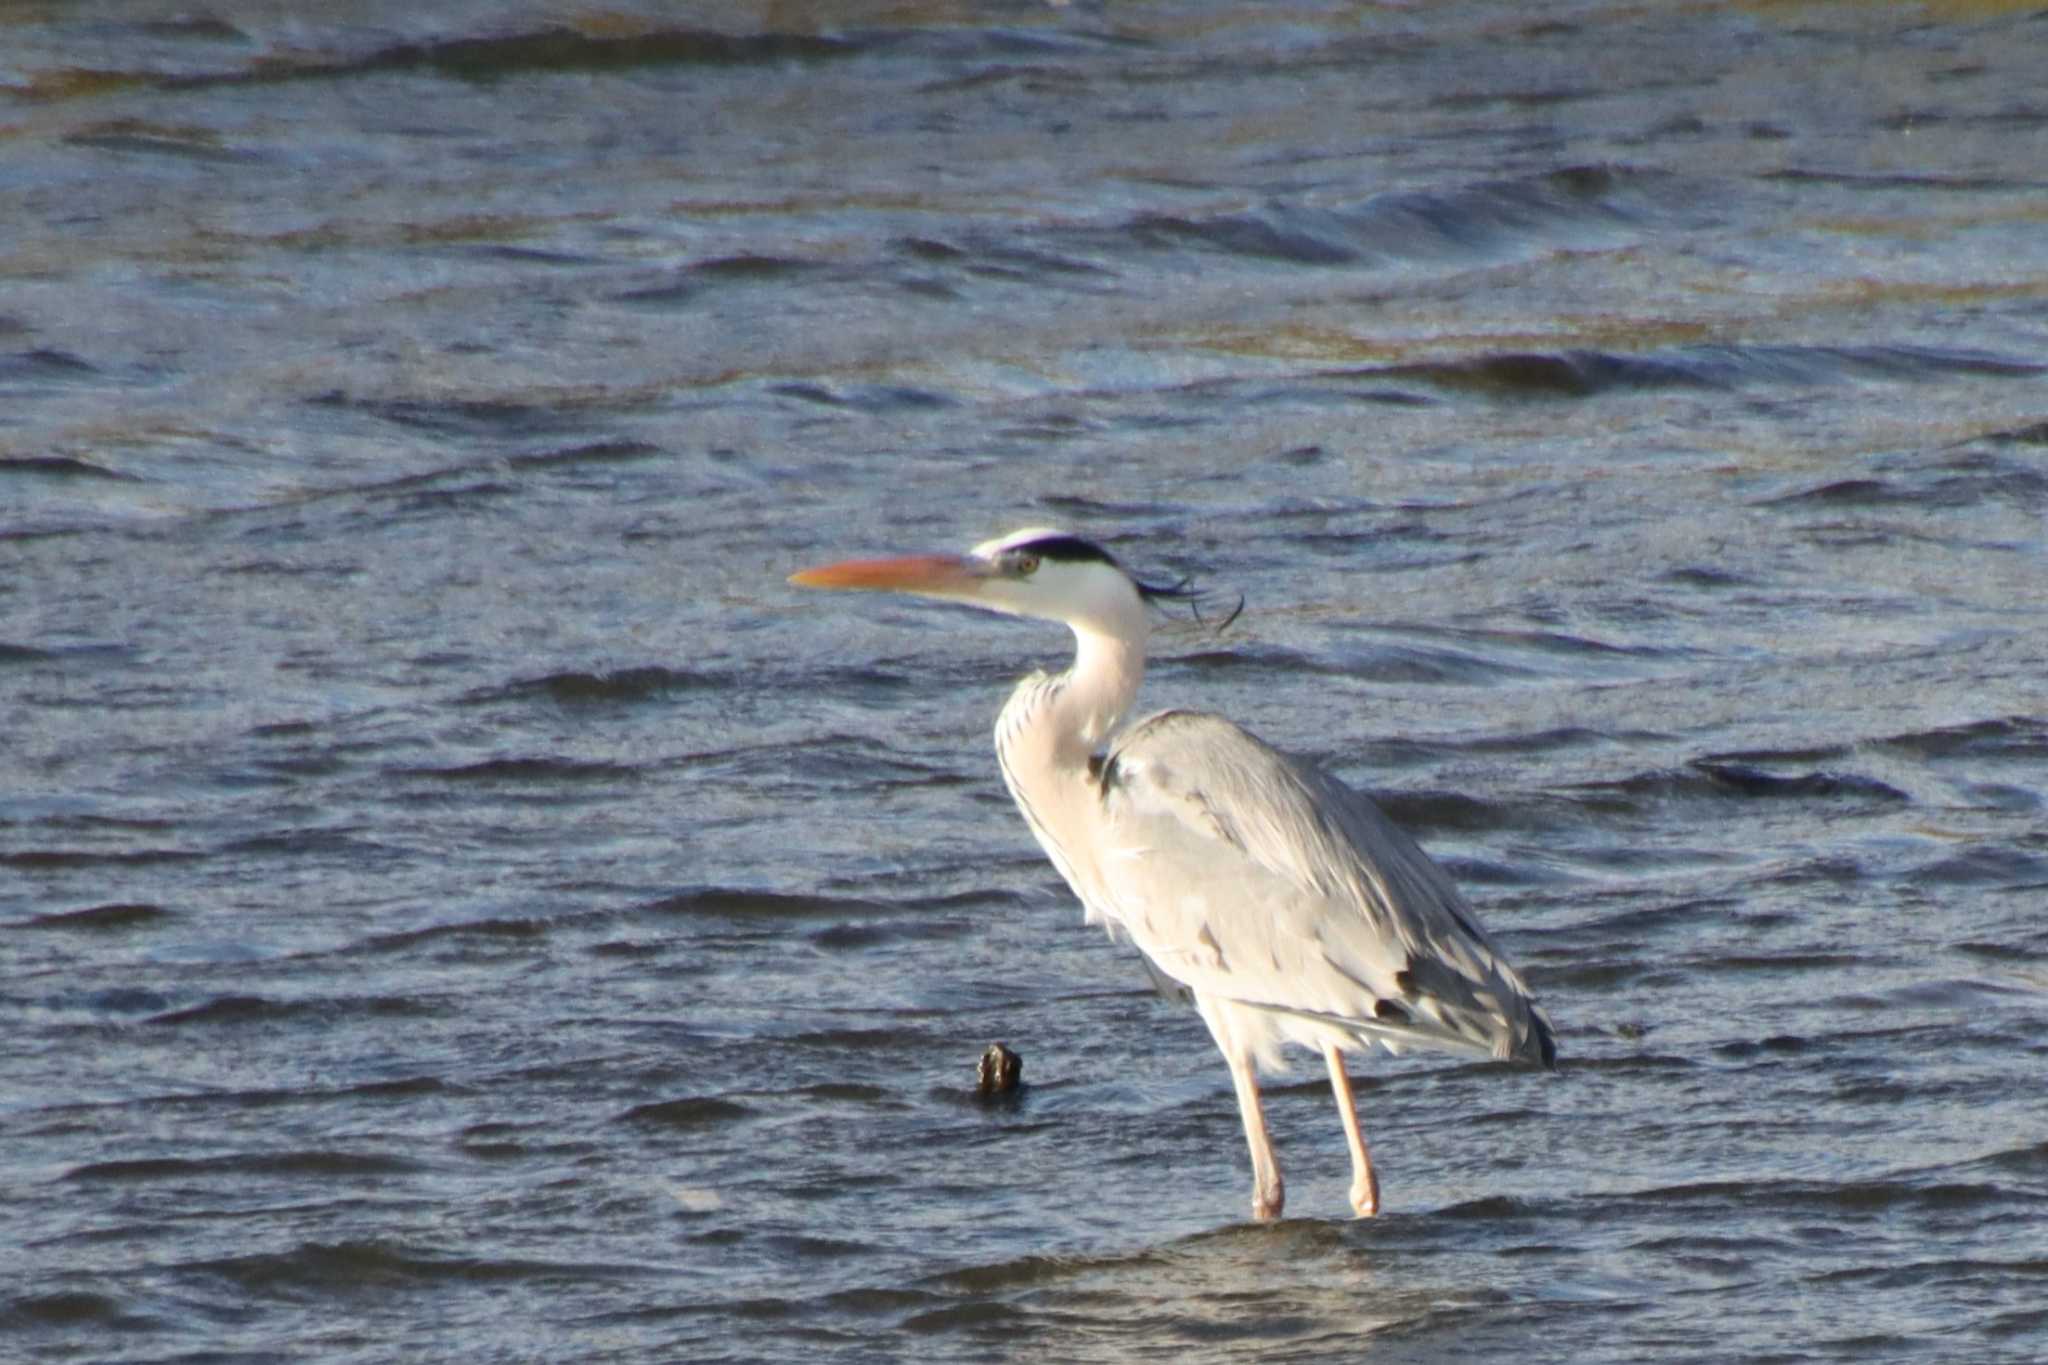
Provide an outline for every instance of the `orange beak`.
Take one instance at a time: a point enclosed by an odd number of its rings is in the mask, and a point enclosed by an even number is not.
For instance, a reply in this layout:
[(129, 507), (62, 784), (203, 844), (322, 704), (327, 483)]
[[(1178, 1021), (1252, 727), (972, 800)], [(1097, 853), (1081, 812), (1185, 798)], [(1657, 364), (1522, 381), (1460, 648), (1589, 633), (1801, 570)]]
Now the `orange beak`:
[(981, 578), (971, 561), (957, 556), (923, 555), (892, 558), (845, 561), (797, 572), (787, 579), (792, 585), (828, 589), (907, 592), (931, 595), (954, 595), (968, 592)]

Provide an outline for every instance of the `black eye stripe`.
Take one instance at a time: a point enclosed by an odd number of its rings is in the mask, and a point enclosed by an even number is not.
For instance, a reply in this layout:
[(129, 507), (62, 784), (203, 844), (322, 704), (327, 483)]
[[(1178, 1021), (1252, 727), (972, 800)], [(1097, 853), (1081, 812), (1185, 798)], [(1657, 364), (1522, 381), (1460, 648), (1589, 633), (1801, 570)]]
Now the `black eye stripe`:
[(1118, 563), (1108, 552), (1093, 543), (1074, 536), (1061, 535), (1041, 538), (1007, 547), (1006, 553), (1021, 555), (1034, 555), (1042, 559), (1060, 562), (1098, 562), (1114, 566)]

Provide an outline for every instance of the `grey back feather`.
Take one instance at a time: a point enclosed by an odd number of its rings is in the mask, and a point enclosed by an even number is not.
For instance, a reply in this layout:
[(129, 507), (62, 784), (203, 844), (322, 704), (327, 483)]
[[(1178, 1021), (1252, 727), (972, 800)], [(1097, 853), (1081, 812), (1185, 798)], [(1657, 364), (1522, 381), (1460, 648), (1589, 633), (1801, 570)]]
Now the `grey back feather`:
[(1193, 993), (1318, 1024), (1399, 1050), (1411, 1043), (1549, 1066), (1555, 1051), (1548, 1021), (1446, 874), (1369, 799), (1312, 766), (1286, 757), (1223, 717), (1171, 710), (1133, 724), (1091, 767), (1092, 792), (1103, 808), (1102, 835), (1074, 882), (1090, 909), (1127, 931), (1154, 970)]

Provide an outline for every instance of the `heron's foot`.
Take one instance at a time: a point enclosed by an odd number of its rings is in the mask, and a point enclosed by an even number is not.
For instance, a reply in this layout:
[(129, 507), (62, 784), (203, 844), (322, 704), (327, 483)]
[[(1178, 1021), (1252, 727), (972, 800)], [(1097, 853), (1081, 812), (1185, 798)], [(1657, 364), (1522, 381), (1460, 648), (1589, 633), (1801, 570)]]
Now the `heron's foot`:
[(1350, 1201), (1356, 1216), (1362, 1218), (1375, 1216), (1380, 1210), (1380, 1198), (1379, 1181), (1376, 1171), (1368, 1169), (1350, 1189)]
[(1276, 1175), (1269, 1188), (1255, 1185), (1252, 1207), (1253, 1217), (1256, 1221), (1267, 1222), (1279, 1219), (1282, 1215), (1285, 1199), (1284, 1182)]

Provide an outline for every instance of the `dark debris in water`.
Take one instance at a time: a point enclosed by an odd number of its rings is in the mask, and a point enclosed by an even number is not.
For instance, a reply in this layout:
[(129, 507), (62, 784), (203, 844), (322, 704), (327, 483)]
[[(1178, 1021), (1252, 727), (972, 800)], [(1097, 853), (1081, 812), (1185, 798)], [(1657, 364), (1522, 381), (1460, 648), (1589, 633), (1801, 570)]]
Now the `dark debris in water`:
[(979, 1094), (988, 1098), (1010, 1095), (1019, 1089), (1022, 1082), (1023, 1058), (1000, 1041), (989, 1045), (977, 1062), (976, 1087)]

